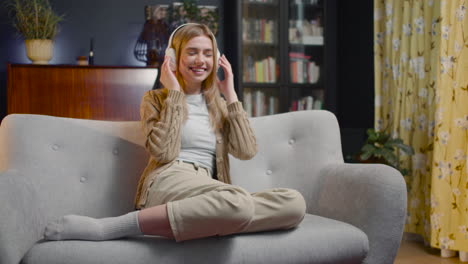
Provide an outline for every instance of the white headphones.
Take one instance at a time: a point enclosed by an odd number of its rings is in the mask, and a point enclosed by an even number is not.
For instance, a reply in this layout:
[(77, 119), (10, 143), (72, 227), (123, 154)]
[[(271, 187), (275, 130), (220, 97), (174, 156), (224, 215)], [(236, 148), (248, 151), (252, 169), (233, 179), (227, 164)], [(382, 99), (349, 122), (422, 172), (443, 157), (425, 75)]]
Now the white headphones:
[[(185, 23), (187, 24), (183, 24), (176, 28), (172, 33), (169, 38), (167, 47), (165, 53), (166, 56), (169, 56), (171, 61), (170, 66), (172, 71), (176, 71), (177, 64), (175, 49), (171, 47), (172, 45), (172, 40), (176, 32), (181, 28), (188, 25), (199, 25), (201, 24), (193, 23)], [(221, 55), (219, 49), (217, 49), (217, 57), (218, 61)], [(212, 35), (214, 43), (215, 41), (216, 43), (216, 39), (214, 35), (210, 32)]]

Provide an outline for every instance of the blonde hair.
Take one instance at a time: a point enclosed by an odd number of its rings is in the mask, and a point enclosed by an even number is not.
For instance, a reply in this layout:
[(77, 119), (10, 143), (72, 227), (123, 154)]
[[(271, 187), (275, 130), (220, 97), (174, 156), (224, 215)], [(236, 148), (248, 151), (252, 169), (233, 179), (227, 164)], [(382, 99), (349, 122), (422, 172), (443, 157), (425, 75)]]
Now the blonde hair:
[[(207, 78), (202, 83), (202, 92), (204, 95), (210, 115), (210, 120), (213, 128), (222, 128), (227, 112), (224, 101), (221, 97), (217, 84), (217, 79), (216, 70), (218, 67), (218, 49), (216, 40), (210, 29), (205, 24), (199, 24), (191, 23), (177, 30), (172, 39), (172, 47), (175, 51), (176, 55), (177, 65), (179, 65), (182, 49), (192, 38), (200, 36), (206, 36), (211, 40), (213, 48), (213, 69)], [(183, 78), (177, 67), (176, 73), (176, 77), (185, 92), (185, 83)]]

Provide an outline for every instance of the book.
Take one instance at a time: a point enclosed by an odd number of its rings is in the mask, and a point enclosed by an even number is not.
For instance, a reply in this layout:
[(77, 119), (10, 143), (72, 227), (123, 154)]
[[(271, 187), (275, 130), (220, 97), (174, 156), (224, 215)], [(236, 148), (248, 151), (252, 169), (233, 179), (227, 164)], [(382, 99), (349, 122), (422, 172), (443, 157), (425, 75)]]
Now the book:
[(303, 54), (305, 53), (295, 52), (289, 52), (289, 55), (290, 59), (299, 59), (308, 60), (312, 57), (311, 56)]
[(293, 101), (291, 104), (291, 106), (289, 110), (292, 111), (297, 111), (298, 107), (298, 101)]
[(322, 101), (320, 100), (316, 100), (314, 103), (313, 109), (319, 110), (322, 109)]
[(317, 83), (318, 81), (320, 69), (319, 66), (316, 65), (315, 62), (308, 62), (307, 69), (307, 77), (308, 83)]
[(265, 115), (265, 94), (259, 89), (254, 92), (254, 101), (255, 101), (254, 105), (254, 109), (253, 116), (261, 116)]
[(269, 96), (268, 109), (268, 114), (270, 115), (275, 114), (279, 112), (279, 99), (275, 96)]
[(293, 61), (294, 62), (290, 62), (290, 74), (291, 82), (293, 83), (297, 83), (297, 62)]
[(252, 112), (253, 114), (252, 107), (252, 95), (249, 88), (248, 90), (247, 88), (245, 89), (244, 90), (244, 102), (243, 102), (245, 106), (245, 110), (247, 114), (248, 117), (252, 117)]
[(275, 83), (276, 81), (276, 60), (272, 57), (268, 57), (269, 70), (270, 82)]
[(307, 96), (306, 99), (306, 105), (305, 110), (312, 110), (313, 108), (314, 101), (312, 96)]

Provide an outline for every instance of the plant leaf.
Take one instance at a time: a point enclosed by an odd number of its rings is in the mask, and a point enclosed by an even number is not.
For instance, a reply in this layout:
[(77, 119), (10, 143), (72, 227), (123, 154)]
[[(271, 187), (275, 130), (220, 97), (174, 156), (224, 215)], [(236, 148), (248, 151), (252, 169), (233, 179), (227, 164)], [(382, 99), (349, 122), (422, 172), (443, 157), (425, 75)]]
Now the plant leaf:
[(395, 154), (394, 153), (386, 152), (383, 156), (384, 158), (388, 163), (390, 165), (396, 168), (397, 168), (398, 164), (397, 160), (398, 160)]
[(387, 142), (390, 137), (390, 135), (384, 132), (380, 132), (379, 134), (378, 132), (378, 136), (377, 141), (383, 144), (383, 143)]
[(371, 152), (375, 150), (377, 148), (374, 145), (370, 144), (365, 144), (361, 149), (362, 152)]
[(403, 144), (403, 140), (399, 138), (392, 138), (394, 139), (389, 139), (387, 142), (387, 143), (392, 144)]
[(371, 151), (363, 153), (360, 155), (360, 159), (363, 160), (367, 160), (373, 155), (373, 151)]
[(414, 149), (410, 146), (402, 143), (400, 144), (395, 144), (395, 148), (396, 147), (400, 149), (404, 152), (409, 155), (414, 155)]
[(368, 142), (372, 142), (372, 143), (376, 141), (377, 141), (378, 137), (378, 135), (376, 131), (372, 128), (371, 128), (367, 130), (368, 139), (367, 140)]

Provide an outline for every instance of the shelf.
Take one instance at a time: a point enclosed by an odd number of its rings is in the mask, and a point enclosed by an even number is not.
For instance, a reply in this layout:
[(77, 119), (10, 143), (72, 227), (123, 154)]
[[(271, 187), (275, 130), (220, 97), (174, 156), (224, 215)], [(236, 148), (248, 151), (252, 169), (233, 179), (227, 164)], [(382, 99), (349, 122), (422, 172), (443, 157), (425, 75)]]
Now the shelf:
[(324, 44), (324, 40), (323, 36), (313, 36), (309, 37), (303, 37), (302, 41), (298, 43), (291, 43), (290, 41), (290, 45), (311, 46), (323, 46)]
[(312, 83), (314, 84), (308, 83), (290, 83), (286, 86), (288, 86), (288, 88), (299, 89), (297, 88), (302, 89), (319, 90), (325, 89), (322, 83), (320, 82), (317, 83)]
[[(299, 89), (300, 89), (320, 90), (324, 89), (323, 83), (319, 82), (317, 83), (289, 83), (286, 85), (288, 88)], [(249, 82), (245, 82), (241, 84), (243, 85), (242, 86), (246, 88), (279, 88), (284, 85), (282, 85), (278, 83), (261, 83)]]
[(293, 3), (289, 6), (292, 8), (296, 8), (294, 9), (301, 7), (308, 9), (308, 11), (311, 9), (323, 10), (324, 9), (323, 5), (313, 4), (304, 3), (306, 4), (299, 4)]
[(323, 44), (311, 44), (295, 43), (290, 43), (290, 46), (295, 47), (322, 47), (325, 45)]
[(241, 84), (243, 85), (242, 86), (246, 88), (280, 88), (280, 85), (277, 83), (263, 83), (249, 82), (245, 82)]
[(250, 6), (248, 7), (257, 8), (278, 8), (278, 4), (276, 3), (257, 3), (253, 2), (251, 3), (246, 3), (246, 5)]
[(275, 47), (279, 45), (276, 43), (257, 42), (244, 42), (241, 44), (249, 46), (253, 46), (270, 47)]
[(277, 3), (268, 3), (247, 2), (243, 3), (245, 9), (244, 12), (245, 12), (244, 17), (277, 17), (276, 14), (279, 8), (279, 4)]
[[(226, 31), (235, 33), (236, 38), (231, 44), (231, 38), (226, 43), (233, 51), (233, 66), (236, 87), (239, 91), (239, 97), (246, 101), (245, 105), (248, 113), (255, 115), (259, 113), (266, 114), (288, 112), (292, 102), (296, 101), (299, 107), (304, 99), (310, 100), (310, 98), (319, 99), (324, 106), (333, 110), (335, 105), (336, 75), (334, 60), (336, 43), (334, 38), (330, 38), (336, 30), (332, 20), (338, 0), (320, 0), (316, 2), (309, 0), (276, 0), (270, 3), (242, 1), (226, 1), (231, 3), (225, 8), (225, 16), (235, 21)], [(318, 81), (315, 83), (294, 83), (291, 81)], [(275, 83), (259, 82), (255, 80), (274, 80)], [(265, 73), (276, 78), (262, 78)], [(298, 53), (296, 58), (290, 53)], [(269, 42), (261, 42), (257, 40), (266, 40)]]
[(267, 7), (277, 7), (278, 5), (278, 1), (276, 0), (268, 2), (253, 1), (249, 1), (243, 0), (241, 4), (254, 6)]
[[(319, 1), (301, 0), (296, 0), (294, 1), (290, 1), (290, 8), (297, 7), (313, 8), (322, 9), (324, 8), (324, 4), (323, 1)], [(314, 3), (311, 2), (316, 2)], [(323, 0), (325, 1), (327, 0)]]

